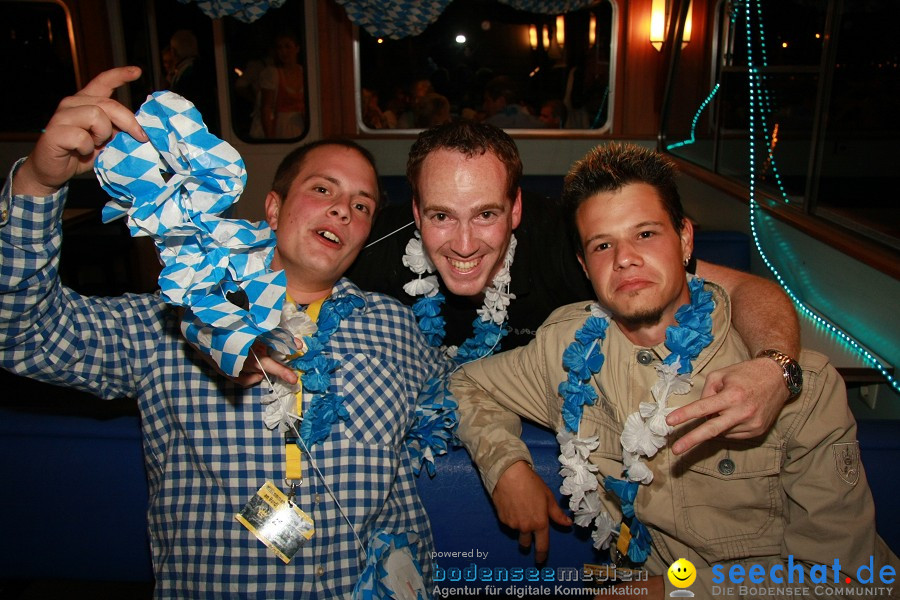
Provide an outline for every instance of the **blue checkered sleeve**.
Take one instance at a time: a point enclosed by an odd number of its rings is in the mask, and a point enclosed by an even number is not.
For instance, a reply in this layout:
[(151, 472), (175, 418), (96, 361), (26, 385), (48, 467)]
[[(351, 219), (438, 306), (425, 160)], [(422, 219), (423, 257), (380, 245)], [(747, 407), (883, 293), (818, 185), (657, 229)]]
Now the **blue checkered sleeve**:
[(160, 305), (150, 297), (134, 296), (111, 299), (85, 298), (62, 286), (57, 278), (61, 241), (61, 218), (67, 187), (49, 197), (11, 196), (11, 183), (16, 171), (15, 166), (2, 192), (3, 205), (8, 206), (8, 220), (0, 229), (0, 366), (17, 373), (53, 383), (77, 387), (107, 399), (134, 394), (134, 382), (140, 379), (141, 360), (151, 354), (153, 340), (159, 337), (158, 321), (150, 307)]

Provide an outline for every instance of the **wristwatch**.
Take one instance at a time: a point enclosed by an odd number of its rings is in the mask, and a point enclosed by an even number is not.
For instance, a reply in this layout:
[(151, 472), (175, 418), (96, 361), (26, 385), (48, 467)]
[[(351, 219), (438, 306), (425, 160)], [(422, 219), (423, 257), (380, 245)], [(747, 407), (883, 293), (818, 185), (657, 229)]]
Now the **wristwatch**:
[(767, 349), (759, 352), (756, 356), (756, 358), (766, 357), (772, 359), (781, 366), (785, 383), (789, 391), (791, 397), (796, 396), (802, 390), (803, 382), (802, 370), (798, 362), (786, 354), (774, 349)]

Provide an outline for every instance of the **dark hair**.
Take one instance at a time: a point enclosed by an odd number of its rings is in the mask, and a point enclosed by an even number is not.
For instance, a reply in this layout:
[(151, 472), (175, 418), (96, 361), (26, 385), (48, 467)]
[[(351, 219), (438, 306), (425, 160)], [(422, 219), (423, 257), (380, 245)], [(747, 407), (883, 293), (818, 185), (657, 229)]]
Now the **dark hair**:
[(675, 179), (676, 168), (673, 162), (659, 153), (637, 145), (612, 143), (595, 147), (582, 158), (574, 163), (565, 178), (562, 196), (562, 202), (567, 221), (569, 235), (577, 253), (583, 256), (583, 250), (575, 219), (577, 210), (584, 201), (598, 193), (616, 191), (629, 184), (644, 183), (655, 188), (675, 230), (680, 234), (683, 228), (684, 213)]
[(411, 188), (414, 202), (419, 203), (419, 188), (418, 181), (421, 171), (422, 164), (427, 156), (433, 152), (441, 149), (459, 152), (470, 158), (491, 152), (505, 165), (507, 176), (507, 197), (513, 202), (517, 194), (522, 173), (522, 163), (515, 143), (510, 136), (501, 129), (486, 123), (463, 120), (440, 125), (421, 132), (417, 139), (411, 147), (407, 164), (407, 177)]
[(353, 150), (360, 154), (370, 165), (375, 173), (376, 185), (376, 207), (375, 211), (376, 215), (382, 209), (384, 195), (374, 156), (370, 151), (351, 140), (339, 138), (327, 138), (305, 144), (295, 149), (285, 156), (277, 169), (270, 189), (278, 194), (282, 201), (287, 197), (291, 186), (301, 170), (305, 158), (311, 151), (324, 146), (337, 146)]

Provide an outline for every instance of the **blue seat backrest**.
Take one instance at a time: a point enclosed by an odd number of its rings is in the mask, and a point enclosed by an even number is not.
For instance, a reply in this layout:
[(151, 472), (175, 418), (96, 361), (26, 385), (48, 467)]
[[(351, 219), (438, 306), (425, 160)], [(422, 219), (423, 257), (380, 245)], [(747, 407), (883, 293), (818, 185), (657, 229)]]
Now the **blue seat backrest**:
[[(499, 523), (490, 500), (466, 451), (458, 447), (436, 460), (437, 475), (432, 479), (423, 472), (418, 481), (418, 488), (431, 520), (438, 555), (435, 559), (438, 566), (445, 570), (453, 568), (465, 569), (474, 563), (479, 568), (505, 569), (535, 567), (534, 551), (520, 552), (517, 533)], [(588, 533), (580, 528), (553, 526), (550, 533), (550, 551), (546, 566), (553, 569), (573, 567), (581, 570), (585, 563), (593, 564), (602, 563), (609, 553), (595, 551)], [(554, 433), (524, 422), (522, 436), (532, 453), (535, 471), (548, 483), (560, 502), (559, 448)]]
[(0, 513), (7, 515), (0, 544), (0, 579), (61, 579), (117, 581), (153, 581), (147, 526), (148, 490), (144, 467), (139, 419), (136, 415), (106, 419), (69, 415), (49, 414), (1, 408), (0, 417), (0, 478), (4, 483), (4, 491), (0, 496)]
[[(110, 419), (42, 413), (0, 407), (0, 479), (6, 483), (0, 498), (0, 513), (7, 515), (0, 541), (0, 579), (50, 579), (152, 581), (146, 521), (148, 495), (143, 463), (138, 416), (123, 416)], [(533, 567), (533, 553), (520, 553), (516, 534), (498, 523), (491, 503), (465, 450), (458, 448), (437, 459), (437, 476), (432, 479), (424, 472), (417, 483), (432, 522), (437, 553), (436, 564), (446, 572), (456, 567), (461, 572), (470, 567), (508, 569)], [(899, 421), (859, 421), (859, 435), (862, 457), (876, 504), (878, 532), (896, 552), (900, 547), (900, 521), (894, 516), (893, 503), (900, 494), (900, 480), (896, 476), (896, 465), (900, 463)], [(575, 567), (601, 561), (605, 554), (594, 550), (588, 536), (577, 528), (552, 527), (548, 568)], [(536, 472), (546, 481), (559, 500), (558, 447), (553, 433), (524, 423), (523, 436), (532, 452)], [(66, 548), (64, 560), (51, 555), (54, 548)]]

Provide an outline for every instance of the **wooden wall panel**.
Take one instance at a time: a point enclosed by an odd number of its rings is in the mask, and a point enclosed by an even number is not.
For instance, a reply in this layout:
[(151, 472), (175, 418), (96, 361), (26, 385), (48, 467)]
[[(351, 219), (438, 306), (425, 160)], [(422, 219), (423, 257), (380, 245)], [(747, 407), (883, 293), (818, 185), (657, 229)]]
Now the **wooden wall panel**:
[(81, 78), (80, 87), (101, 72), (113, 67), (112, 49), (109, 31), (109, 20), (105, 0), (68, 0), (66, 4), (70, 10), (78, 55), (77, 59)]
[(318, 0), (318, 29), (319, 48), (318, 57), (321, 76), (322, 102), (322, 126), (323, 136), (355, 136), (358, 132), (354, 116), (355, 111), (352, 46), (353, 38), (353, 27), (343, 8), (333, 0)]

